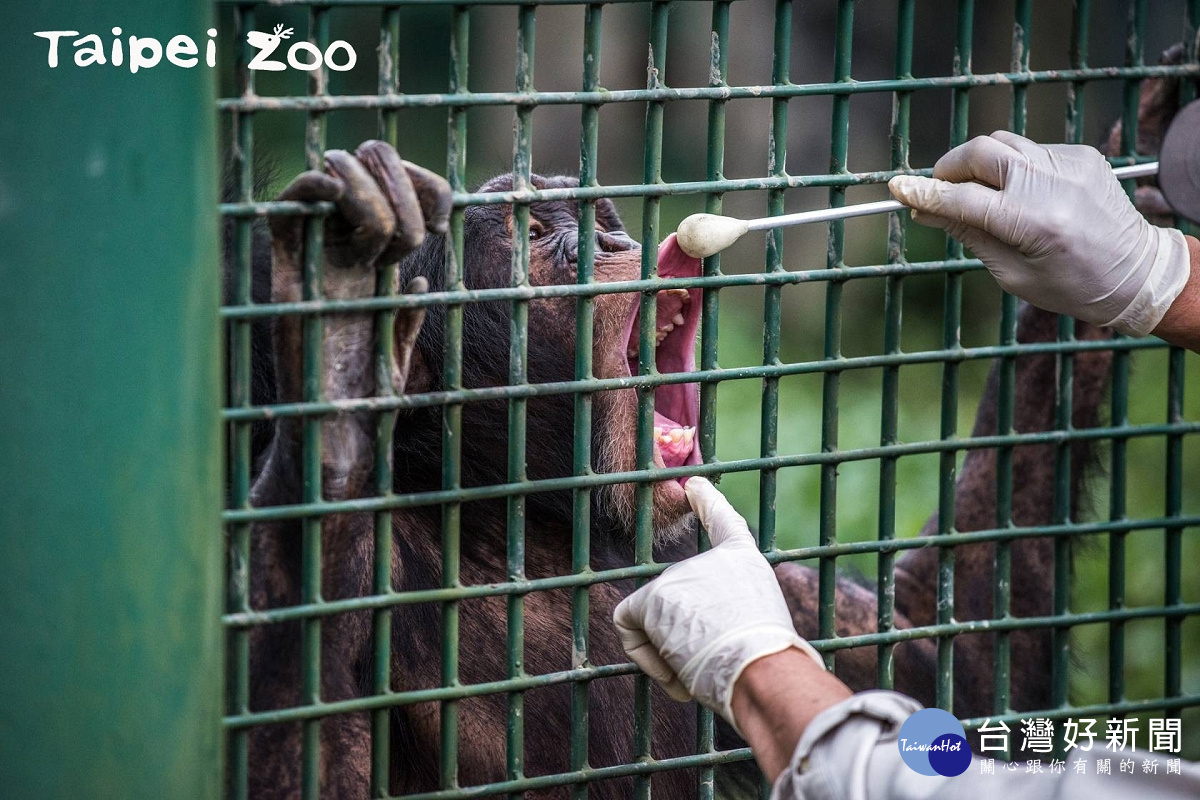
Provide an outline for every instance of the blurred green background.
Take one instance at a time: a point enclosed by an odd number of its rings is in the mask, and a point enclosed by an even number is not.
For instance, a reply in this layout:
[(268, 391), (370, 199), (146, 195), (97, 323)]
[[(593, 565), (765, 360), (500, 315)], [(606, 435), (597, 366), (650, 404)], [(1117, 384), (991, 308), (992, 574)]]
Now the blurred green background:
[[(441, 92), (448, 88), (449, 7), (403, 8), (399, 89), (403, 92)], [(538, 9), (535, 84), (538, 90), (576, 91), (582, 83), (583, 9), (576, 6)], [(516, 9), (496, 6), (472, 11), (469, 89), (506, 92), (515, 86)], [(601, 83), (607, 89), (644, 88), (649, 21), (648, 3), (605, 7)], [(730, 85), (770, 84), (774, 6), (770, 0), (736, 2), (731, 15)], [(599, 179), (602, 184), (641, 183), (645, 104), (605, 105), (600, 112)], [(712, 4), (678, 1), (672, 10), (665, 82), (674, 87), (707, 86)], [(796, 3), (793, 14), (791, 80), (797, 84), (832, 80), (835, 1)], [(741, 100), (728, 103), (724, 174), (731, 179), (766, 175), (771, 101)], [(730, 367), (762, 363), (762, 287), (724, 289), (720, 296), (720, 365)], [(722, 382), (717, 417), (718, 458), (726, 460), (759, 456), (761, 380)], [(705, 179), (706, 101), (666, 104), (663, 174), (667, 182)], [(860, 0), (855, 9), (853, 77), (858, 80), (893, 78), (896, 10), (887, 0)], [(814, 96), (790, 101), (787, 170), (792, 175), (825, 173), (829, 162), (831, 100)], [(849, 169), (855, 173), (890, 168), (891, 94), (857, 94), (851, 99)], [(820, 451), (821, 375), (785, 377), (780, 384), (780, 454)], [(825, 286), (808, 284), (783, 288), (782, 359), (793, 363), (822, 357)], [(333, 37), (351, 41), (360, 56), (355, 70), (331, 75), (332, 94), (375, 94), (379, 10), (347, 7), (332, 12)], [(878, 463), (847, 463), (839, 470), (837, 526), (839, 542), (870, 540), (877, 537)], [(816, 545), (819, 468), (791, 468), (778, 473), (779, 547)], [(468, 176), (473, 185), (511, 168), (513, 110), (476, 107), (468, 113)], [(843, 450), (879, 444), (880, 370), (855, 370), (841, 377), (839, 441)], [(533, 169), (544, 174), (578, 173), (579, 107), (558, 105), (534, 111)], [(938, 438), (941, 366), (909, 365), (900, 370), (900, 441), (913, 442)], [(872, 279), (847, 283), (843, 303), (843, 352), (848, 356), (882, 352), (884, 281)], [(918, 2), (913, 74), (919, 77), (951, 74), (956, 3), (948, 0)], [(1139, 619), (1125, 624), (1128, 699), (1156, 698), (1163, 693), (1163, 622)], [(1128, 517), (1157, 517), (1164, 511), (1164, 442), (1140, 437), (1128, 446)], [(938, 456), (905, 456), (898, 461), (897, 529), (914, 536), (936, 505)], [(906, 279), (902, 349), (909, 351), (940, 348), (943, 277)], [(928, 167), (948, 148), (951, 92), (924, 89), (912, 97), (911, 166)], [(1074, 628), (1071, 700), (1079, 705), (1107, 700), (1107, 624)], [(1013, 1), (976, 3), (973, 72), (1002, 72), (1010, 69)], [(1128, 537), (1127, 603), (1134, 606), (1163, 602), (1163, 532), (1146, 530)], [(1030, 66), (1036, 70), (1068, 67), (1072, 2), (1034, 3)], [(257, 154), (275, 161), (281, 182), (302, 168), (303, 114), (259, 114), (255, 123)], [(399, 148), (405, 157), (443, 172), (447, 124), (445, 109), (402, 110)], [(972, 273), (964, 279), (962, 342), (969, 347), (998, 341), (1000, 294), (986, 274)], [(1133, 423), (1162, 422), (1166, 414), (1166, 351), (1135, 354), (1129, 412)], [(1076, 548), (1072, 611), (1098, 610), (1107, 607), (1107, 536)], [(1092, 3), (1089, 62), (1093, 67), (1123, 64), (1127, 3), (1098, 0)], [(1062, 141), (1065, 134), (1066, 85), (1034, 85), (1028, 92), (1028, 135), (1039, 141)], [(870, 218), (846, 223), (846, 263), (852, 266), (885, 262), (886, 220)], [(1150, 3), (1145, 51), (1148, 64), (1183, 35), (1184, 0)], [(1084, 141), (1098, 144), (1119, 113), (1122, 84), (1110, 81), (1088, 84)], [(970, 92), (970, 134), (984, 134), (1009, 125), (1011, 89), (999, 85)], [(785, 266), (793, 271), (825, 267), (824, 226), (808, 226), (785, 234)], [(328, 145), (349, 148), (377, 134), (373, 111), (340, 111), (329, 116)], [(975, 361), (961, 365), (958, 435), (968, 436), (990, 363)], [(721, 487), (753, 524), (757, 518), (758, 475), (747, 472), (725, 475)], [(723, 255), (722, 268), (730, 274), (763, 270), (763, 238), (750, 235)], [(1200, 693), (1200, 619), (1185, 621), (1184, 693)], [(1200, 602), (1200, 551), (1193, 530), (1184, 536), (1184, 601)], [(1200, 513), (1200, 448), (1185, 440), (1185, 513)], [(910, 226), (908, 258), (915, 261), (942, 257), (945, 242), (940, 232)], [(303, 73), (257, 75), (260, 95), (305, 94)], [(284, 23), (304, 38), (308, 19), (302, 10), (259, 7), (258, 28)], [(766, 213), (765, 192), (727, 193), (725, 213), (752, 218)], [(663, 232), (703, 206), (702, 196), (664, 198), (661, 208)], [(1188, 355), (1185, 416), (1200, 419), (1200, 358)], [(829, 201), (827, 189), (795, 189), (787, 194), (788, 211), (820, 207)], [(1200, 759), (1200, 710), (1184, 713), (1184, 756)], [(1090, 520), (1107, 513), (1107, 479), (1102, 473), (1093, 480)], [(840, 558), (839, 565), (874, 580), (874, 556)], [(640, 233), (640, 201), (618, 202), (634, 238)], [(850, 203), (884, 198), (883, 186), (861, 186), (848, 191)], [(227, 51), (234, 43), (231, 11), (222, 6), (220, 39)], [(225, 74), (221, 96), (234, 94), (232, 74)]]

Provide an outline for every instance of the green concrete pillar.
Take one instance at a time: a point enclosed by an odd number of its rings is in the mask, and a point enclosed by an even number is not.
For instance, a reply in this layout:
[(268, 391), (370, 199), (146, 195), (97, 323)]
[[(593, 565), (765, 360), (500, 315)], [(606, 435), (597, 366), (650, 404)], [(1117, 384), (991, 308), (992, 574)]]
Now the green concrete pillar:
[[(221, 472), (218, 237), (214, 100), (215, 72), (202, 61), (213, 13), (208, 0), (130, 0), (109, 4), (44, 0), (6, 5), (0, 41), (0, 322), (0, 795), (17, 798), (217, 798), (221, 790)], [(34, 31), (69, 30), (98, 34), (111, 47), (113, 27), (166, 44), (174, 35), (188, 34), (199, 47), (200, 63), (189, 70), (165, 62), (132, 75), (127, 65), (76, 66), (71, 35), (59, 42), (59, 66), (47, 67), (48, 41)]]

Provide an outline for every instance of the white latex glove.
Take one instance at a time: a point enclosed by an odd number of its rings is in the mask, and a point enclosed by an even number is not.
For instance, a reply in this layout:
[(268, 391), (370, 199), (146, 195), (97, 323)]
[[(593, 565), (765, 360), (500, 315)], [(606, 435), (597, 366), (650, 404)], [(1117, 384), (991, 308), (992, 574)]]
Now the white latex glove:
[(935, 165), (932, 178), (898, 175), (888, 183), (894, 198), (914, 208), (914, 221), (944, 229), (971, 249), (982, 260), (1002, 288), (1036, 306), (1139, 337), (1151, 333), (1186, 284), (1190, 271), (1189, 251), (1182, 232), (1150, 225), (1134, 207), (1100, 152), (1083, 145), (1041, 145), (1013, 133), (1001, 131), (969, 141), (947, 153)]
[(677, 701), (696, 700), (719, 713), (736, 728), (731, 709), (733, 687), (745, 667), (759, 658), (796, 647), (807, 653), (824, 669), (823, 661), (813, 648), (797, 634), (774, 571), (758, 549), (745, 521), (709, 481), (695, 476), (684, 485), (690, 504), (711, 537), (712, 549), (674, 565), (622, 601), (614, 611), (614, 619), (626, 654)]

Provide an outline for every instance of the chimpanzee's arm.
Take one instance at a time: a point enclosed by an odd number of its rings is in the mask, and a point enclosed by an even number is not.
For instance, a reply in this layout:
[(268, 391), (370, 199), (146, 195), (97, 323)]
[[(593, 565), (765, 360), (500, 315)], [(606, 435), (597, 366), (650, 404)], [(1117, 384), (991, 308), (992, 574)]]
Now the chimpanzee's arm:
[[(444, 232), (451, 197), (444, 180), (402, 161), (390, 145), (377, 141), (364, 143), (354, 154), (336, 150), (326, 153), (325, 171), (301, 173), (281, 194), (279, 200), (337, 203), (337, 210), (324, 223), (323, 294), (328, 300), (373, 297), (386, 268), (419, 245), (426, 232)], [(378, 330), (375, 312), (332, 314), (321, 319), (319, 392), (321, 401), (351, 400), (379, 395), (376, 337), (393, 336), (390, 391), (404, 393), (412, 349), (423, 318), (423, 308), (399, 309), (390, 330)], [(324, 416), (320, 423), (320, 482), (322, 499), (331, 502), (360, 498), (374, 493), (376, 412), (350, 411)], [(374, 558), (373, 520), (371, 514), (334, 514), (321, 518), (321, 599), (332, 600), (370, 594)], [(311, 603), (301, 590), (302, 529), (300, 521), (258, 523), (252, 532), (251, 594), (255, 609)], [(251, 643), (251, 700), (254, 711), (301, 704), (301, 623), (280, 623), (255, 628)], [(366, 797), (369, 787), (369, 721), (365, 715), (345, 715), (322, 721), (320, 782), (332, 797)], [(321, 630), (320, 687), (323, 702), (359, 696), (358, 675), (371, 641), (369, 611), (324, 617)], [(296, 797), (300, 779), (301, 729), (295, 724), (255, 728), (251, 733), (251, 794), (256, 797)], [(304, 499), (303, 417), (283, 417), (276, 421), (272, 443), (251, 495), (255, 507), (301, 503)], [(293, 302), (303, 300), (304, 218), (282, 215), (272, 219), (272, 301)], [(273, 344), (278, 403), (303, 402), (304, 393), (304, 317), (292, 315), (274, 319)], [(417, 278), (404, 287), (408, 294), (425, 292), (425, 280)]]

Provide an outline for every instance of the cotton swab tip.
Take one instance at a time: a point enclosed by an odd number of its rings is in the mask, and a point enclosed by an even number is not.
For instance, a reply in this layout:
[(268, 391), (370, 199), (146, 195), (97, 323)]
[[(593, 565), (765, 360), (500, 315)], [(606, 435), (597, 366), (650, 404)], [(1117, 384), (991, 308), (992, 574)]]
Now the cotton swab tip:
[(746, 221), (713, 214), (699, 213), (685, 218), (680, 224), (677, 230), (677, 243), (686, 254), (695, 258), (704, 258), (715, 254), (730, 246), (750, 229)]

